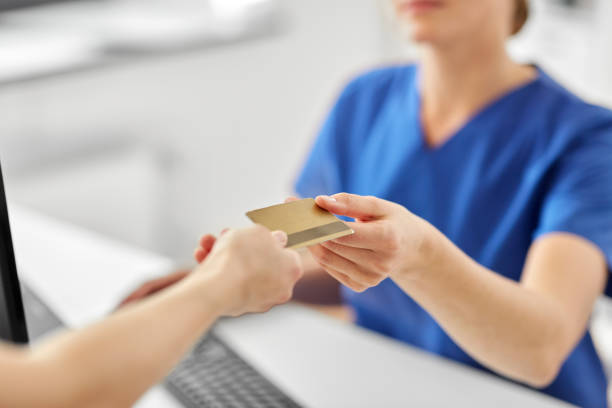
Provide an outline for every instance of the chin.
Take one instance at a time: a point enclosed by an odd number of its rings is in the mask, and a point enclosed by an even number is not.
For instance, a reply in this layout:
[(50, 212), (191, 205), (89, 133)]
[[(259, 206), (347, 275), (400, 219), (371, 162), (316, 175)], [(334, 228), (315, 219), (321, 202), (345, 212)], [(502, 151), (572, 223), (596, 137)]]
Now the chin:
[(398, 22), (402, 28), (402, 32), (406, 34), (412, 42), (424, 44), (437, 42), (442, 37), (446, 34), (445, 21), (436, 15), (427, 15), (415, 16), (407, 14), (398, 14)]
[(417, 24), (411, 24), (408, 28), (409, 37), (411, 41), (419, 44), (423, 44), (436, 43), (438, 39), (439, 35), (435, 31), (429, 28), (420, 26)]

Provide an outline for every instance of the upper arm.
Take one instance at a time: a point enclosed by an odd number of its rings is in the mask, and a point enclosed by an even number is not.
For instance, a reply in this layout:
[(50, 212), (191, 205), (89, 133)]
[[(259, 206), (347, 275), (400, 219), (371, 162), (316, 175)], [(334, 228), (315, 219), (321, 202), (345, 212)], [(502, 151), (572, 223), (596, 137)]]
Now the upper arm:
[(530, 248), (523, 272), (522, 285), (553, 300), (560, 310), (564, 325), (569, 331), (572, 345), (582, 337), (595, 300), (605, 290), (609, 269), (612, 264), (612, 115), (608, 112), (596, 111), (599, 117), (591, 121), (592, 127), (581, 130), (551, 170), (548, 188), (545, 194), (539, 216), (539, 224), (534, 234), (534, 242)]
[(298, 175), (294, 188), (296, 193), (301, 197), (313, 197), (323, 194), (332, 194), (338, 192), (341, 186), (342, 152), (343, 140), (347, 131), (347, 127), (343, 125), (350, 103), (352, 92), (345, 90), (339, 98), (329, 113), (314, 142)]
[(362, 75), (349, 82), (337, 99), (321, 128), (313, 146), (295, 183), (295, 190), (301, 197), (312, 197), (323, 194), (329, 195), (350, 189), (349, 183), (354, 164), (368, 137), (371, 126), (375, 123), (379, 113), (394, 90), (400, 88), (395, 86), (396, 81), (401, 84), (403, 79), (411, 78), (413, 70), (407, 70), (401, 68), (385, 68)]
[(566, 233), (551, 233), (542, 236), (533, 243), (529, 251), (523, 272), (521, 284), (524, 288), (545, 297), (557, 307), (561, 317), (565, 335), (565, 351), (568, 352), (583, 335), (594, 303), (598, 296), (603, 292), (607, 279), (607, 265), (605, 257), (601, 250), (594, 244), (579, 236)]

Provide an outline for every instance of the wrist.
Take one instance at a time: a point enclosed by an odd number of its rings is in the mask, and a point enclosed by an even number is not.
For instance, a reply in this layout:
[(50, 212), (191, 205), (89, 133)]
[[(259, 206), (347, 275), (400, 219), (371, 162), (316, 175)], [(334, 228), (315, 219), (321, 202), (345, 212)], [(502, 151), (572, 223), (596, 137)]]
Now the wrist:
[(241, 286), (236, 280), (237, 274), (228, 270), (229, 268), (228, 264), (222, 260), (216, 260), (213, 262), (206, 262), (199, 267), (194, 274), (194, 279), (197, 279), (196, 290), (199, 294), (200, 298), (200, 306), (213, 313), (218, 317), (230, 315), (235, 306), (236, 299), (240, 298), (240, 294), (236, 292)]
[(418, 240), (409, 252), (403, 268), (400, 269), (400, 273), (395, 278), (406, 279), (413, 281), (422, 279), (435, 270), (440, 259), (440, 254), (443, 249), (444, 236), (436, 228), (426, 221), (419, 218), (417, 225), (414, 226), (417, 231)]

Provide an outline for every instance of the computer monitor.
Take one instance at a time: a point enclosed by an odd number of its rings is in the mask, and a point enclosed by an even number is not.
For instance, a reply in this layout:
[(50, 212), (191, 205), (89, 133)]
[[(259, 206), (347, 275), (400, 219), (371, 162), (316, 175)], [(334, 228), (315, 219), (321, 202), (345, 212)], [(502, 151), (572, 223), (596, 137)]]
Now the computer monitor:
[(14, 254), (4, 187), (1, 166), (0, 168), (0, 339), (17, 343), (28, 343), (28, 337), (24, 309), (18, 277)]

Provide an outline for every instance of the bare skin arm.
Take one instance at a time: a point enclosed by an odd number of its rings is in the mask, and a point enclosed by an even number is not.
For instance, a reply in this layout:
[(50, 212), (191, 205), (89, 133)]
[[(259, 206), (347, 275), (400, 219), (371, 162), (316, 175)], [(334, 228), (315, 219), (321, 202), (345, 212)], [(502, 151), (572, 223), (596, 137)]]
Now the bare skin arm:
[(0, 346), (0, 407), (129, 407), (151, 386), (161, 380), (210, 325), (221, 316), (234, 316), (248, 312), (260, 312), (290, 299), (293, 286), (303, 272), (297, 252), (283, 249), (287, 235), (281, 234), (280, 240), (262, 227), (253, 227), (247, 230), (233, 231), (223, 236), (215, 245), (208, 257), (189, 277), (157, 295), (129, 305), (102, 321), (82, 330), (62, 334), (33, 349), (20, 348), (4, 345)]
[(357, 291), (362, 291), (390, 278), (434, 317), (450, 336), (478, 361), (501, 374), (536, 387), (544, 387), (554, 380), (564, 361), (583, 335), (594, 303), (603, 290), (607, 279), (607, 269), (604, 255), (598, 247), (583, 238), (568, 233), (552, 233), (539, 238), (530, 248), (520, 283), (512, 281), (480, 265), (464, 253), (434, 227), (399, 205), (373, 197), (364, 197), (347, 194), (337, 194), (333, 198), (317, 197), (317, 203), (331, 212), (356, 218), (357, 222), (351, 224), (355, 234), (309, 248), (311, 253), (330, 275)]

